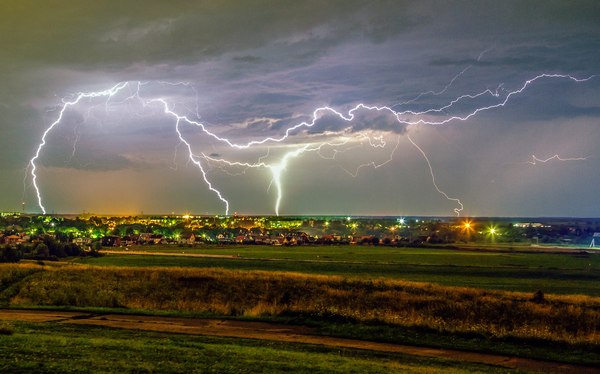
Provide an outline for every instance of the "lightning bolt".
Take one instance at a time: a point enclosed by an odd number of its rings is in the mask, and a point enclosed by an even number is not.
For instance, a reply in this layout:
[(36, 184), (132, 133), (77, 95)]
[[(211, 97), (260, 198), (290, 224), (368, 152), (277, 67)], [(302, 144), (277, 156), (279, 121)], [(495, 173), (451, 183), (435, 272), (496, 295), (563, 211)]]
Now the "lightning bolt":
[[(474, 66), (471, 64), (466, 67), (454, 76), (452, 78), (441, 90), (437, 91), (430, 90), (430, 91), (423, 92), (411, 99), (394, 105), (391, 107), (402, 106), (418, 101), (421, 98), (428, 95), (438, 96), (446, 92), (454, 83), (457, 80), (469, 70)], [(485, 54), (495, 47), (489, 47), (483, 51), (479, 54), (476, 60), (478, 63), (482, 59)]]
[[(140, 90), (149, 82), (121, 82), (104, 91), (78, 93), (74, 99), (68, 100), (63, 99), (57, 119), (44, 131), (37, 149), (28, 164), (39, 207), (46, 213), (38, 183), (37, 168), (36, 162), (40, 156), (48, 135), (61, 121), (68, 108), (75, 106), (85, 99), (106, 97), (105, 105), (108, 113), (108, 104), (112, 98), (129, 85), (135, 86), (133, 93), (121, 102), (133, 99), (140, 100), (144, 107), (153, 104), (161, 106), (164, 114), (173, 118), (176, 131), (180, 144), (184, 144), (188, 152), (188, 158), (199, 170), (205, 183), (225, 206), (225, 214), (229, 213), (229, 203), (218, 189), (209, 180), (205, 168), (200, 160), (225, 163), (231, 166), (241, 166), (251, 168), (268, 168), (271, 172), (277, 192), (275, 211), (278, 215), (281, 201), (283, 195), (281, 178), (290, 160), (306, 152), (319, 151), (326, 145), (337, 145), (333, 143), (322, 142), (316, 145), (304, 145), (286, 153), (277, 163), (270, 164), (260, 161), (256, 163), (243, 163), (211, 158), (203, 154), (199, 156), (195, 155), (191, 144), (182, 134), (180, 125), (185, 124), (200, 129), (206, 136), (237, 150), (241, 150), (270, 143), (282, 143), (302, 129), (314, 127), (318, 120), (325, 115), (331, 115), (349, 123), (353, 121), (359, 111), (374, 111), (392, 115), (400, 126), (433, 125), (444, 125), (454, 121), (465, 121), (484, 111), (503, 107), (515, 96), (520, 94), (536, 81), (543, 79), (564, 79), (579, 83), (586, 82), (598, 76), (592, 75), (586, 78), (579, 78), (564, 74), (550, 74), (544, 73), (527, 80), (517, 89), (507, 93), (501, 98), (500, 91), (502, 84), (494, 91), (487, 89), (478, 93), (461, 95), (440, 107), (418, 112), (412, 111), (396, 111), (389, 106), (375, 106), (359, 103), (344, 113), (328, 106), (319, 107), (314, 110), (309, 121), (303, 121), (287, 128), (282, 136), (276, 137), (271, 136), (242, 143), (237, 143), (211, 132), (206, 125), (199, 121), (178, 113), (172, 108), (165, 98), (156, 98), (145, 100), (140, 96)], [(489, 96), (500, 99), (497, 103), (475, 108), (465, 114), (448, 116), (440, 119), (425, 119), (426, 115), (441, 113), (450, 109), (459, 102), (466, 100), (473, 100), (483, 96)], [(427, 163), (435, 189), (447, 199), (459, 205), (453, 210), (458, 216), (464, 208), (461, 201), (446, 194), (437, 184), (433, 168), (428, 157), (407, 133), (407, 138), (423, 157)], [(398, 145), (397, 143), (388, 160), (379, 165), (373, 162), (358, 166), (355, 173), (349, 173), (355, 177), (361, 168), (367, 166), (380, 167), (390, 162)], [(382, 137), (367, 137), (371, 146), (375, 148), (386, 146)], [(453, 78), (445, 88), (437, 94), (441, 94), (469, 68), (466, 68)], [(321, 134), (331, 136), (341, 136), (348, 129)], [(568, 160), (554, 156), (544, 161), (534, 157), (533, 161), (545, 162), (551, 159)], [(165, 84), (180, 85), (190, 85), (184, 82)], [(196, 102), (195, 117), (200, 118)], [(418, 117), (414, 120), (403, 119), (408, 116)], [(337, 144), (347, 144), (349, 138)]]
[(450, 197), (447, 193), (440, 189), (436, 181), (435, 175), (430, 161), (428, 157), (421, 147), (420, 148), (408, 134), (407, 138), (411, 143), (421, 154), (425, 160), (428, 166), (430, 173), (433, 185), (439, 194), (445, 197), (447, 200), (456, 202), (459, 207), (453, 209), (456, 215), (459, 216), (461, 211), (465, 209), (460, 199)]
[(526, 163), (533, 165), (537, 165), (537, 163), (546, 163), (552, 160), (555, 160), (563, 162), (574, 161), (583, 161), (588, 159), (588, 157), (566, 158), (562, 158), (557, 154), (555, 155), (545, 159), (541, 159), (533, 155), (531, 161), (526, 161)]
[(222, 195), (220, 191), (213, 187), (213, 186), (207, 177), (206, 171), (204, 169), (200, 161), (195, 158), (192, 149), (191, 144), (185, 139), (181, 133), (179, 127), (181, 121), (177, 120), (175, 128), (178, 136), (181, 142), (184, 143), (188, 150), (188, 154), (191, 161), (197, 166), (201, 173), (203, 178), (209, 189), (215, 193), (218, 197), (225, 205), (225, 209), (226, 215), (228, 215), (229, 209), (229, 203)]
[(377, 163), (373, 161), (366, 163), (358, 165), (353, 172), (345, 168), (341, 168), (351, 176), (355, 178), (358, 176), (359, 172), (362, 168), (368, 167), (372, 167), (373, 169), (377, 169), (384, 166), (393, 161), (393, 157), (395, 153), (399, 147), (400, 143), (400, 136), (398, 136), (396, 144), (390, 154), (388, 158), (384, 161), (380, 163)]
[(63, 101), (63, 104), (59, 112), (58, 118), (45, 130), (42, 136), (41, 141), (37, 148), (33, 157), (29, 162), (33, 185), (35, 190), (39, 207), (42, 209), (43, 214), (46, 214), (46, 210), (42, 202), (42, 197), (37, 181), (37, 175), (36, 173), (37, 167), (35, 163), (40, 156), (41, 151), (46, 144), (46, 139), (48, 135), (61, 121), (66, 110), (70, 107), (78, 104), (82, 100), (88, 98), (106, 97), (110, 98), (127, 86), (127, 82), (121, 82), (106, 90), (97, 92), (93, 92), (79, 93), (76, 98), (70, 101)]

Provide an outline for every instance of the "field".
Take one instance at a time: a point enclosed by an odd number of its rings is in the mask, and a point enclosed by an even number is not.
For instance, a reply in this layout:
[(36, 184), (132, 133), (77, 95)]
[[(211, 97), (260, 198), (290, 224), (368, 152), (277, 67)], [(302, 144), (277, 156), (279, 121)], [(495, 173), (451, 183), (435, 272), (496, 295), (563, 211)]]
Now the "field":
[[(546, 293), (600, 296), (600, 253), (582, 254), (576, 250), (570, 253), (531, 253), (520, 251), (484, 251), (423, 248), (401, 248), (346, 246), (300, 247), (237, 246), (188, 248), (164, 246), (134, 247), (122, 252), (133, 252), (172, 253), (180, 256), (116, 255), (85, 259), (82, 263), (105, 266), (152, 266), (225, 268), (230, 269), (295, 272), (359, 277), (370, 279), (382, 278), (436, 283), (444, 285), (528, 292), (542, 291)], [(201, 255), (199, 254), (236, 256), (232, 258), (198, 257), (187, 257), (181, 255)]]
[[(275, 322), (293, 326), (310, 326), (312, 335), (507, 355), (593, 366), (600, 365), (600, 255), (593, 253), (531, 253), (523, 251), (484, 251), (435, 248), (339, 247), (278, 247), (238, 246), (197, 248), (150, 246), (117, 250), (103, 257), (39, 264), (34, 262), (0, 266), (0, 305), (5, 308), (65, 309), (83, 311), (100, 317), (109, 313)], [(448, 372), (493, 371), (494, 367), (472, 363), (352, 349), (344, 350), (287, 342), (265, 343), (261, 340), (176, 335), (168, 332), (123, 331), (101, 326), (69, 326), (47, 323), (14, 322), (7, 328), (13, 335), (0, 336), (0, 349), (15, 352), (16, 356), (2, 362), (1, 370), (68, 371), (61, 369), (73, 354), (81, 363), (96, 359), (91, 352), (96, 347), (113, 362), (99, 371), (187, 371), (195, 366), (198, 371), (258, 371), (267, 359), (266, 372), (296, 371), (357, 372), (423, 371)], [(30, 346), (37, 340), (53, 360), (35, 359)], [(170, 351), (182, 357), (175, 363), (170, 361)], [(236, 352), (236, 360), (225, 360), (232, 352)], [(128, 344), (129, 350), (118, 349)]]
[(197, 372), (284, 373), (294, 372), (301, 373), (366, 373), (399, 372), (419, 373), (425, 371), (432, 373), (493, 372), (505, 372), (497, 367), (440, 359), (348, 349), (329, 348), (318, 346), (247, 339), (239, 339), (124, 330), (97, 327), (43, 323), (15, 323), (11, 326), (14, 331), (13, 335), (0, 337), (0, 344), (4, 353), (0, 365), (0, 372), (52, 372), (73, 373), (82, 372), (82, 367), (87, 372), (119, 373), (128, 372), (192, 373)]

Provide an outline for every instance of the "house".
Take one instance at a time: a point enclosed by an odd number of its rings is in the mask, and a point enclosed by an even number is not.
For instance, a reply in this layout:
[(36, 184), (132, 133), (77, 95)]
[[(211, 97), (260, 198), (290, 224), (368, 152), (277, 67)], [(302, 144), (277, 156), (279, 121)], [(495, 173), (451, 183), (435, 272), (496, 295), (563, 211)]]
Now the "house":
[(121, 240), (122, 245), (129, 246), (137, 244), (137, 240), (136, 240), (135, 236), (124, 236)]
[(115, 235), (111, 236), (106, 236), (101, 239), (101, 243), (103, 247), (121, 246), (121, 238), (118, 236), (113, 236)]
[(217, 235), (217, 242), (220, 244), (230, 244), (233, 242), (231, 238), (228, 236), (229, 234), (226, 235), (222, 233), (221, 233)]
[(21, 237), (17, 235), (10, 235), (4, 237), (4, 243), (10, 245), (19, 244), (17, 243), (22, 243), (23, 241)]
[(138, 239), (138, 243), (141, 244), (150, 243), (148, 242), (152, 241), (152, 233), (140, 233)]
[(151, 236), (151, 241), (155, 244), (159, 244), (164, 241), (166, 241), (163, 235), (161, 234), (154, 234), (152, 235)]
[(92, 241), (90, 238), (82, 237), (78, 237), (73, 239), (73, 243), (79, 246), (83, 246), (90, 245)]
[(192, 233), (193, 234), (181, 235), (179, 239), (179, 244), (185, 244), (192, 245), (196, 243), (196, 236)]

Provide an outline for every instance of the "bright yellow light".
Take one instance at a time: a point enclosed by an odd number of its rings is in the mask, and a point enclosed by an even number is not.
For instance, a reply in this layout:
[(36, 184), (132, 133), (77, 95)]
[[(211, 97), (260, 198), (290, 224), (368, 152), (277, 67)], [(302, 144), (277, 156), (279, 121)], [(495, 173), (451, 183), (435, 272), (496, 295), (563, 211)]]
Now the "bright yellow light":
[(494, 235), (498, 233), (496, 227), (493, 226), (489, 228), (488, 231), (490, 235)]
[(468, 234), (469, 234), (473, 231), (474, 227), (474, 225), (470, 220), (466, 220), (462, 222), (462, 231)]
[(192, 217), (188, 214), (183, 215), (183, 218), (186, 219), (186, 220), (191, 218)]

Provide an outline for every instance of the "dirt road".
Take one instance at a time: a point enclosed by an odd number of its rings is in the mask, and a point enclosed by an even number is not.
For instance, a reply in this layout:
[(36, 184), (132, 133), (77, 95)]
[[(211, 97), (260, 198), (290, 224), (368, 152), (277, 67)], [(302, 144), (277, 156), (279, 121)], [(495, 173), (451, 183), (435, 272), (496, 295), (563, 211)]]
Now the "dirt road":
[(156, 252), (146, 251), (124, 250), (103, 250), (100, 250), (100, 253), (107, 254), (130, 255), (139, 255), (162, 256), (167, 256), (190, 257), (215, 258), (223, 258), (232, 259), (239, 257), (234, 255), (216, 254), (187, 253), (183, 250), (181, 253), (177, 252)]
[(514, 369), (551, 373), (600, 373), (600, 369), (575, 365), (499, 355), (478, 353), (463, 351), (373, 342), (316, 335), (314, 329), (306, 326), (297, 326), (257, 322), (211, 319), (199, 319), (157, 316), (127, 315), (107, 314), (103, 315), (81, 312), (0, 309), (0, 321), (51, 322), (103, 326), (115, 328), (144, 330), (161, 332), (268, 340), (329, 346), (333, 347), (359, 349), (433, 357), (493, 365)]

